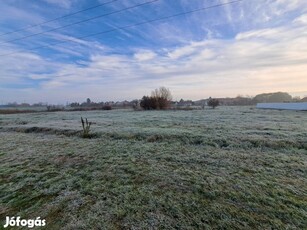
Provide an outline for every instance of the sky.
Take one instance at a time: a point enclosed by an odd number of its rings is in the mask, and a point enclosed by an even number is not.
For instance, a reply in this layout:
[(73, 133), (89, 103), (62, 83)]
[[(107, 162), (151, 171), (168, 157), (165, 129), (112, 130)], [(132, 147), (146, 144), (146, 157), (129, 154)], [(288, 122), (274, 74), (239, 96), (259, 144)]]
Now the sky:
[(151, 91), (161, 86), (169, 88), (175, 100), (186, 99), (196, 100), (210, 97), (219, 97), (254, 96), (260, 93), (283, 91), (295, 96), (307, 97), (307, 0), (119, 0), (1, 0), (0, 5), (0, 104), (11, 102), (20, 102), (34, 103), (38, 102), (51, 103), (81, 102), (89, 98), (93, 101), (117, 101), (138, 99), (145, 95), (150, 95)]

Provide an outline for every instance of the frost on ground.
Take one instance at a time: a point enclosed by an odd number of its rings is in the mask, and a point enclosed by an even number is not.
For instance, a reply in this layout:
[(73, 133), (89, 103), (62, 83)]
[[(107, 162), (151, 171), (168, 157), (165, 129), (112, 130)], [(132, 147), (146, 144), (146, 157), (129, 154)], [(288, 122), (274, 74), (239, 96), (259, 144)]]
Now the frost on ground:
[[(238, 229), (256, 228), (261, 229), (304, 229), (307, 225), (307, 116), (306, 112), (258, 110), (247, 107), (220, 107), (214, 110), (210, 109), (193, 111), (133, 111), (125, 110), (78, 112), (66, 112), (0, 115), (0, 218), (4, 225), (5, 216), (20, 216), (24, 219), (33, 219), (39, 216), (46, 221), (46, 229), (133, 229), (192, 229), (215, 228)], [(80, 120), (81, 115), (94, 123), (91, 128), (91, 132), (96, 134), (94, 138), (84, 139), (79, 135), (82, 128)]]

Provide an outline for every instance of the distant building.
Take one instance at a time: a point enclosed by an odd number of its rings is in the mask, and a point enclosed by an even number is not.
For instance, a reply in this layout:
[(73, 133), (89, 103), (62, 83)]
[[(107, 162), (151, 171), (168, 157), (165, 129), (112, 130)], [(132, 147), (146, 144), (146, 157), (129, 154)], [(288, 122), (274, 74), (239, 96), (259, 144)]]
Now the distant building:
[(181, 99), (177, 104), (177, 106), (182, 107), (189, 107), (193, 105), (193, 101), (191, 100), (185, 100)]

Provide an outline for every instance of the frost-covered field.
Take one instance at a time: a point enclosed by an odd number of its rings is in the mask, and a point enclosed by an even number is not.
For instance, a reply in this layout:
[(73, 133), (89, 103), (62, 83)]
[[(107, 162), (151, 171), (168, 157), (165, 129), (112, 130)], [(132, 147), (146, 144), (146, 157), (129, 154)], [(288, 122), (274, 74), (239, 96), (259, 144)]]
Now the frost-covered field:
[[(200, 229), (208, 228), (245, 229), (304, 229), (307, 225), (307, 112), (260, 110), (248, 107), (219, 107), (214, 110), (210, 109), (189, 111), (132, 111), (126, 110), (75, 112), (65, 112), (0, 115), (0, 218), (3, 225), (6, 216), (20, 216), (26, 219), (34, 219), (39, 216), (47, 221), (46, 229)], [(94, 123), (91, 128), (94, 138), (84, 139), (80, 137), (81, 123), (80, 116)]]

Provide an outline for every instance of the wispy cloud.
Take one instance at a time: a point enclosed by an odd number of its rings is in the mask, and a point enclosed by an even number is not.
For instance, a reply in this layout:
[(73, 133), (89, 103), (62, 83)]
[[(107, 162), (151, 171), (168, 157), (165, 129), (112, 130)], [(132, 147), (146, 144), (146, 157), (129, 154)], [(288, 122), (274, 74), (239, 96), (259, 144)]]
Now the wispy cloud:
[[(27, 51), (0, 58), (0, 96), (10, 101), (18, 100), (59, 102), (84, 100), (87, 96), (95, 100), (118, 100), (139, 98), (148, 93), (154, 88), (164, 85), (172, 90), (175, 99), (186, 98), (197, 99), (212, 96), (235, 96), (239, 94), (254, 95), (258, 93), (273, 91), (305, 92), (307, 87), (307, 47), (306, 33), (307, 29), (306, 14), (303, 9), (307, 1), (295, 0), (287, 5), (285, 0), (261, 1), (243, 1), (243, 3), (227, 9), (211, 11), (185, 18), (154, 23), (129, 29), (124, 32), (116, 32), (104, 36), (87, 39), (78, 39), (79, 36), (98, 31), (103, 30), (105, 25), (121, 25), (144, 20), (143, 16), (148, 10), (139, 15), (129, 13), (120, 16), (131, 21), (112, 21), (111, 17), (95, 27), (80, 27), (82, 31), (59, 31), (46, 34), (47, 38), (34, 40), (38, 44), (46, 44), (50, 40), (57, 42), (68, 40), (74, 41), (35, 51)], [(170, 8), (175, 11), (184, 9), (184, 7), (197, 8), (203, 2), (193, 5), (187, 5), (191, 1), (182, 1), (178, 9), (172, 8), (172, 2), (165, 0), (160, 2), (147, 18), (155, 18), (154, 14), (167, 15), (166, 9)], [(22, 45), (26, 48), (25, 42), (3, 46), (2, 53), (18, 51)], [(118, 5), (131, 4), (128, 0)], [(225, 14), (220, 18), (215, 16)]]
[(42, 0), (50, 4), (53, 4), (60, 7), (68, 9), (72, 7), (72, 6), (75, 1), (73, 0)]

